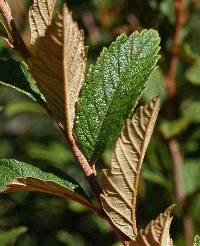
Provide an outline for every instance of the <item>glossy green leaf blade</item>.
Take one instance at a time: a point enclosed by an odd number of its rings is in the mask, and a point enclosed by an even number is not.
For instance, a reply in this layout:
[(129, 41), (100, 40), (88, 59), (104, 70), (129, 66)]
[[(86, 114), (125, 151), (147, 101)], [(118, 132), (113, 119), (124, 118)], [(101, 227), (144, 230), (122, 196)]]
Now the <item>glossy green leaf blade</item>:
[(3, 85), (14, 89), (21, 93), (25, 94), (26, 95), (32, 99), (32, 100), (41, 102), (45, 100), (38, 89), (34, 80), (28, 71), (28, 67), (26, 63), (24, 62), (18, 62), (12, 59), (7, 59), (9, 60), (0, 60), (0, 85)]
[(197, 235), (196, 234), (194, 241), (194, 246), (200, 246), (200, 237)]
[(9, 38), (9, 32), (4, 22), (0, 19), (0, 36), (8, 40), (9, 40), (10, 36)]
[(50, 194), (66, 197), (79, 202), (91, 209), (93, 209), (92, 205), (87, 200), (87, 199), (82, 196), (83, 192), (81, 188), (76, 181), (72, 180), (73, 179), (69, 177), (65, 177), (69, 180), (65, 180), (51, 173), (44, 172), (40, 170), (40, 169), (29, 164), (12, 159), (2, 159), (0, 162), (0, 192), (7, 192), (26, 191), (24, 190), (33, 191), (44, 192)]
[(1, 232), (0, 235), (0, 245), (3, 246), (7, 246), (14, 245), (19, 236), (26, 232), (27, 230), (27, 228), (23, 226), (19, 227), (17, 227), (10, 230)]
[(106, 145), (115, 139), (121, 128), (125, 119), (127, 119), (140, 98), (142, 93), (146, 86), (148, 78), (154, 69), (158, 58), (159, 45), (160, 39), (158, 33), (153, 30), (145, 30), (140, 33), (136, 31), (128, 37), (126, 35), (122, 35), (114, 42), (111, 45), (107, 50), (105, 47), (95, 65), (91, 65), (79, 100), (77, 105), (76, 124), (76, 132), (79, 144), (83, 152), (89, 161), (93, 161), (98, 158), (98, 155), (104, 150)]

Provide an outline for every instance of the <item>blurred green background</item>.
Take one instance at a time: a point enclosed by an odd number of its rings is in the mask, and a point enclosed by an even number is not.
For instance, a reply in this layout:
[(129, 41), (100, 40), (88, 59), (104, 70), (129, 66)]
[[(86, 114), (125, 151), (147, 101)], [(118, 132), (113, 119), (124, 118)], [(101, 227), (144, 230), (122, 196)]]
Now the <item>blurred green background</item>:
[[(169, 148), (169, 141), (174, 138), (179, 143), (181, 151), (184, 157), (181, 167), (183, 182), (183, 189), (186, 200), (185, 212), (178, 207), (175, 211), (171, 229), (171, 235), (174, 241), (174, 245), (184, 246), (185, 242), (183, 226), (183, 219), (186, 214), (191, 218), (194, 234), (200, 234), (200, 130), (199, 126), (200, 118), (200, 0), (185, 0), (185, 14), (187, 19), (181, 34), (181, 41), (179, 47), (179, 58), (176, 79), (177, 92), (173, 99), (168, 99), (165, 81), (171, 54), (172, 40), (176, 22), (176, 15), (173, 0), (79, 0), (68, 0), (67, 3), (79, 25), (85, 32), (85, 41), (88, 48), (88, 64), (93, 63), (99, 55), (103, 46), (108, 46), (121, 33), (129, 34), (136, 30), (141, 30), (145, 28), (154, 28), (159, 31), (161, 38), (161, 57), (158, 68), (150, 79), (149, 86), (142, 99), (141, 103), (158, 94), (161, 96), (161, 109), (154, 133), (145, 158), (139, 190), (137, 213), (139, 229), (144, 226), (172, 203), (176, 202), (174, 187), (174, 174), (171, 154)], [(91, 214), (80, 205), (74, 202), (44, 194), (25, 192), (21, 193), (0, 195), (0, 245), (36, 246), (116, 246), (120, 244), (108, 225), (102, 220)], [(45, 170), (51, 170), (61, 175), (68, 174), (74, 177), (90, 195), (91, 191), (82, 174), (63, 137), (52, 120), (40, 106), (27, 97), (0, 85), (0, 158), (13, 158), (31, 163)], [(25, 42), (29, 45), (28, 8), (31, 1), (9, 0), (19, 30)], [(0, 41), (0, 79), (5, 78), (8, 71), (18, 81), (24, 80), (10, 69), (4, 67), (4, 62), (10, 59), (20, 60), (19, 55), (11, 50), (1, 38)], [(102, 168), (109, 168), (113, 145), (109, 146), (96, 165), (98, 174)], [(3, 238), (13, 239), (3, 244)], [(57, 9), (61, 5), (61, 1), (57, 0)]]

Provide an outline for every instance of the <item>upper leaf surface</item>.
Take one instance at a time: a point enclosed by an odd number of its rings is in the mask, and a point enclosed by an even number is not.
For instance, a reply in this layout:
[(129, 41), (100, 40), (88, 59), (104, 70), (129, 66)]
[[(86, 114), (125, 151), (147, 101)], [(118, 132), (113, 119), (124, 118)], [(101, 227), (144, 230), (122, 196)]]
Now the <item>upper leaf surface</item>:
[(132, 241), (127, 245), (130, 246), (173, 246), (173, 242), (170, 238), (170, 236), (169, 232), (172, 219), (170, 215), (175, 205), (172, 205), (166, 209), (165, 212), (160, 214), (156, 219), (151, 221), (145, 229), (141, 230), (140, 230), (135, 241)]
[(92, 209), (92, 205), (82, 196), (82, 191), (79, 185), (75, 181), (71, 182), (72, 178), (67, 178), (71, 181), (69, 181), (62, 179), (51, 173), (47, 173), (42, 171), (38, 168), (26, 163), (21, 162), (11, 159), (6, 160), (2, 159), (4, 160), (0, 160), (0, 192), (11, 192), (22, 191), (26, 190), (43, 192), (56, 195), (70, 198), (81, 203), (91, 209)]
[(10, 37), (8, 29), (2, 20), (0, 18), (0, 36), (8, 40), (10, 39)]
[(83, 152), (89, 161), (95, 161), (100, 153), (104, 150), (106, 145), (111, 142), (116, 137), (122, 126), (124, 121), (129, 116), (141, 95), (146, 85), (146, 83), (151, 73), (154, 69), (158, 58), (159, 45), (160, 39), (158, 33), (153, 30), (145, 30), (140, 33), (136, 31), (128, 37), (124, 35), (119, 36), (111, 45), (108, 49), (104, 48), (95, 65), (91, 65), (79, 100), (77, 105), (76, 124), (76, 131), (79, 144)]
[(84, 80), (85, 62), (85, 52), (83, 32), (79, 30), (77, 24), (73, 20), (66, 6), (64, 5), (57, 18), (47, 29), (45, 37), (40, 37), (32, 48), (32, 55), (29, 60), (29, 65), (31, 73), (36, 80), (40, 89), (45, 96), (48, 106), (58, 123), (68, 130), (68, 134), (71, 135), (75, 116), (75, 104), (78, 99), (80, 89)]
[(29, 20), (31, 32), (31, 43), (33, 44), (37, 38), (44, 35), (48, 25), (51, 23), (53, 11), (55, 6), (56, 0), (33, 0), (33, 2), (29, 10)]
[(137, 194), (137, 190), (140, 171), (143, 160), (153, 129), (159, 110), (159, 98), (157, 97), (148, 102), (145, 107), (141, 106), (134, 115), (131, 120), (127, 120), (119, 138), (118, 138), (112, 159), (111, 170), (103, 170), (102, 175), (102, 179), (103, 195), (101, 195), (101, 200), (103, 208), (115, 226), (119, 229), (131, 239), (133, 240), (137, 234), (135, 211)]
[(200, 238), (197, 234), (195, 237), (194, 244), (194, 246), (200, 246)]

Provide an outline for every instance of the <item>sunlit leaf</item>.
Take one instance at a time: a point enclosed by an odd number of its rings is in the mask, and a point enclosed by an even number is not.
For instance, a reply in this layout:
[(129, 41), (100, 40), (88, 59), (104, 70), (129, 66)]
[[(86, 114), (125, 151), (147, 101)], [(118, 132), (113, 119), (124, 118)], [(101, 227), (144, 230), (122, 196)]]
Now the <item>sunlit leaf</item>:
[(194, 241), (194, 246), (200, 246), (200, 237), (197, 235), (196, 234)]
[(20, 226), (22, 227), (20, 227), (14, 228), (10, 230), (5, 231), (1, 231), (0, 234), (0, 245), (3, 246), (9, 246), (14, 245), (15, 242), (19, 236), (27, 231), (27, 229), (28, 228)]
[(71, 178), (66, 176), (69, 181), (65, 180), (54, 175), (54, 174), (41, 171), (40, 169), (29, 164), (11, 159), (2, 159), (0, 162), (0, 192), (5, 192), (28, 191), (35, 191), (47, 193), (72, 199), (72, 200), (77, 201), (81, 203), (90, 209), (93, 209), (92, 205), (83, 196), (83, 192), (79, 185)]
[(89, 161), (92, 162), (96, 160), (99, 154), (103, 152), (107, 144), (111, 143), (118, 135), (124, 122), (129, 116), (139, 99), (146, 86), (148, 78), (154, 69), (158, 58), (159, 45), (160, 39), (158, 33), (153, 30), (144, 30), (141, 32), (135, 32), (128, 37), (124, 34), (118, 37), (111, 45), (108, 49), (104, 48), (95, 65), (91, 65), (79, 100), (77, 105), (76, 130), (78, 140), (80, 147)]
[(113, 154), (111, 170), (103, 170), (102, 177), (103, 195), (101, 195), (101, 200), (103, 208), (115, 226), (119, 229), (131, 239), (135, 239), (137, 232), (135, 215), (137, 191), (140, 171), (145, 153), (152, 133), (159, 109), (159, 98), (155, 96), (149, 103), (144, 106), (141, 106), (133, 116), (131, 120), (127, 120), (119, 138), (118, 138), (114, 154)]
[(156, 219), (151, 221), (145, 229), (141, 230), (140, 231), (137, 236), (136, 240), (132, 242), (130, 242), (128, 246), (173, 246), (173, 243), (170, 237), (170, 236), (169, 232), (172, 219), (171, 214), (172, 211), (175, 205), (171, 205), (170, 207), (165, 210), (165, 212), (160, 214)]
[(83, 32), (79, 30), (77, 24), (73, 20), (66, 6), (64, 5), (55, 21), (54, 20), (47, 29), (45, 36), (38, 39), (34, 46), (32, 48), (32, 55), (29, 60), (30, 71), (37, 82), (40, 89), (46, 99), (48, 107), (59, 124), (68, 129), (68, 134), (71, 135), (75, 116), (75, 104), (78, 99), (80, 89), (84, 80), (85, 62), (86, 50), (84, 44), (84, 39)]
[(37, 38), (42, 36), (44, 35), (48, 25), (51, 23), (53, 11), (55, 6), (56, 0), (33, 0), (33, 2), (29, 10), (29, 20), (31, 32), (31, 43), (33, 44), (36, 40)]

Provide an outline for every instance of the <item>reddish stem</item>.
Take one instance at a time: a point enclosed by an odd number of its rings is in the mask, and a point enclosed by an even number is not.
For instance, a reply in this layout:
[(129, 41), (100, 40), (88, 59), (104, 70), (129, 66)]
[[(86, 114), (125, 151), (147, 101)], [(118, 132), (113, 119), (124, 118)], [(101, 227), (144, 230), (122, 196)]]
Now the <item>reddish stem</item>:
[(183, 161), (183, 157), (181, 152), (180, 151), (178, 142), (174, 139), (170, 139), (168, 143), (170, 152), (171, 152), (172, 160), (173, 164), (174, 182), (175, 194), (178, 205), (182, 208), (183, 208), (185, 202), (183, 189), (182, 182), (182, 173), (181, 173)]
[(6, 0), (0, 0), (0, 12), (3, 16), (12, 37), (13, 41), (13, 47), (20, 52), (24, 59), (27, 59), (30, 55), (28, 50), (17, 29), (13, 18), (11, 12), (10, 8)]
[[(186, 240), (186, 245), (191, 246), (193, 239), (193, 233), (192, 220), (190, 216), (186, 210), (186, 201), (183, 190), (182, 169), (184, 158), (182, 154), (177, 140), (174, 138), (169, 140), (168, 144), (169, 148), (172, 158), (173, 167), (174, 181), (174, 186), (176, 199), (179, 206), (183, 212), (183, 227)], [(166, 77), (166, 85), (168, 96), (169, 101), (176, 96), (176, 77), (177, 67), (179, 60), (179, 47), (181, 39), (181, 33), (186, 20), (184, 0), (174, 0), (174, 4), (176, 12), (176, 22), (174, 34), (172, 42), (171, 55), (169, 62), (168, 71)]]
[(81, 151), (78, 147), (76, 142), (73, 136), (70, 136), (69, 139), (70, 145), (74, 154), (76, 157), (83, 172), (93, 191), (96, 196), (96, 197), (100, 204), (101, 204), (100, 200), (101, 188), (97, 180), (96, 174), (95, 171), (91, 165), (90, 165), (85, 157)]
[(175, 81), (177, 68), (179, 57), (179, 46), (181, 38), (181, 34), (184, 24), (186, 20), (185, 11), (184, 0), (175, 0), (174, 2), (176, 13), (176, 24), (175, 28), (172, 42), (171, 55), (170, 57), (168, 71), (166, 77), (166, 85), (169, 99), (175, 96), (176, 92), (176, 85)]

